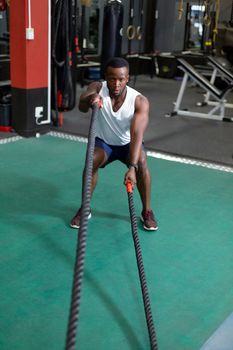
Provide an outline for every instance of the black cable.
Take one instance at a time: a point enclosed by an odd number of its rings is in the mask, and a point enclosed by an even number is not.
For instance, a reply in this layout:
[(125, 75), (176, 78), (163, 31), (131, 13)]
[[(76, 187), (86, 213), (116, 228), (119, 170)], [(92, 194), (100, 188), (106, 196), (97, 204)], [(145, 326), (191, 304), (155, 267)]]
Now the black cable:
[(153, 319), (150, 302), (145, 273), (144, 268), (140, 243), (137, 231), (137, 218), (135, 212), (134, 206), (133, 193), (131, 183), (127, 183), (127, 188), (129, 207), (131, 222), (132, 233), (135, 249), (137, 263), (140, 281), (143, 298), (145, 313), (151, 346), (151, 350), (157, 350), (158, 348), (155, 329)]
[(77, 328), (80, 308), (81, 290), (84, 272), (84, 265), (85, 255), (87, 236), (87, 231), (88, 217), (90, 212), (91, 190), (92, 173), (93, 167), (93, 162), (95, 139), (95, 125), (98, 113), (98, 107), (96, 103), (93, 108), (89, 131), (88, 139), (88, 143), (86, 155), (85, 166), (84, 179), (83, 192), (81, 217), (80, 228), (79, 228), (76, 252), (76, 258), (73, 279), (72, 296), (70, 308), (69, 322), (68, 325), (65, 350), (74, 350), (75, 348)]

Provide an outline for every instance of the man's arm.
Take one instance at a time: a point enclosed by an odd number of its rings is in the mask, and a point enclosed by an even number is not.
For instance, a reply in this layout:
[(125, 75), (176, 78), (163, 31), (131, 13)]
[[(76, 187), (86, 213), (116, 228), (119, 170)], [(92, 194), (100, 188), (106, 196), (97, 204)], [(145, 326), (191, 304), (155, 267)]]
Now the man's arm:
[(136, 182), (136, 173), (137, 165), (139, 160), (143, 139), (145, 130), (148, 124), (149, 118), (149, 103), (146, 97), (140, 95), (136, 97), (135, 106), (135, 112), (131, 124), (130, 132), (131, 136), (130, 146), (129, 163), (129, 168), (125, 175), (124, 182), (126, 185), (129, 180), (134, 188)]
[(137, 164), (140, 156), (142, 142), (143, 142), (144, 133), (147, 127), (149, 120), (149, 103), (146, 97), (141, 95), (140, 95), (136, 97), (135, 106), (135, 111), (134, 116), (131, 123), (130, 134), (131, 134), (130, 151), (129, 162), (133, 164)]
[(102, 86), (102, 83), (100, 82), (93, 82), (88, 86), (86, 91), (85, 92), (81, 94), (79, 101), (79, 109), (80, 111), (85, 113), (88, 112), (88, 111), (92, 104), (97, 103), (99, 103), (100, 99), (99, 92)]

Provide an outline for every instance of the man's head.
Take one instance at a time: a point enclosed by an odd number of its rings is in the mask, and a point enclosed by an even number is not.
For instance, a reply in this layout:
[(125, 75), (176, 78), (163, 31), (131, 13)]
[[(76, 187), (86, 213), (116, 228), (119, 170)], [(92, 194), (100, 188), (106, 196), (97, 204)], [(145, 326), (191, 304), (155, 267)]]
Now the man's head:
[(119, 57), (114, 57), (109, 60), (105, 66), (105, 78), (107, 82), (107, 85), (111, 95), (117, 97), (121, 95), (124, 91), (129, 79), (129, 65), (127, 61), (123, 58)]
[(121, 57), (114, 57), (110, 59), (109, 59), (106, 64), (105, 67), (105, 74), (109, 66), (110, 67), (115, 68), (119, 68), (126, 67), (129, 73), (129, 66), (128, 61)]

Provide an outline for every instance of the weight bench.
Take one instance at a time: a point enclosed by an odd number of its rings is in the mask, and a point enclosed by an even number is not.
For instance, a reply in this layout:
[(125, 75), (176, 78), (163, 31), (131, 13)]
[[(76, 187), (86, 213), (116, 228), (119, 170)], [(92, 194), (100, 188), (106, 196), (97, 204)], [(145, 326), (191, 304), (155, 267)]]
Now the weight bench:
[[(185, 60), (181, 58), (178, 58), (178, 67), (184, 71), (184, 76), (180, 88), (176, 102), (174, 104), (174, 108), (172, 113), (165, 115), (168, 116), (174, 116), (176, 115), (187, 116), (204, 118), (218, 120), (226, 120), (233, 121), (233, 117), (225, 116), (225, 106), (226, 96), (233, 88), (233, 81), (228, 85), (226, 89), (222, 90), (219, 89), (215, 86), (206, 78), (202, 75), (195, 69)], [(188, 110), (181, 110), (181, 104), (185, 90), (188, 80), (188, 78), (192, 79), (195, 83), (201, 87), (211, 96), (215, 99), (216, 104), (210, 111), (206, 113), (202, 113)], [(215, 114), (218, 110), (220, 114)]]
[[(208, 56), (208, 63), (213, 69), (213, 71), (210, 80), (211, 84), (213, 84), (214, 85), (217, 75), (219, 75), (229, 84), (231, 84), (233, 81), (233, 73), (232, 73), (228, 70), (221, 64), (212, 56)], [(207, 105), (211, 105), (215, 106), (216, 105), (216, 101), (210, 100), (210, 94), (208, 91), (207, 94), (206, 94), (203, 102), (199, 102), (198, 101), (197, 106), (201, 107)], [(227, 101), (225, 101), (225, 108), (233, 108), (233, 104), (231, 103), (227, 103)]]

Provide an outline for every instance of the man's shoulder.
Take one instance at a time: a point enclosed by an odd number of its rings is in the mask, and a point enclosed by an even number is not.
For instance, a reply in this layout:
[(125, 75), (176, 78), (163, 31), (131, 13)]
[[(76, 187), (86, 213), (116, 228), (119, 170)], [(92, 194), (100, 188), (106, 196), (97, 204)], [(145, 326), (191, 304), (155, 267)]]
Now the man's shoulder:
[(127, 84), (127, 89), (132, 95), (136, 97), (139, 96), (143, 96), (141, 92), (140, 92), (134, 88), (128, 85)]
[(145, 96), (141, 94), (137, 96), (136, 95), (135, 104), (138, 107), (140, 107), (145, 106), (143, 107), (149, 106), (149, 101), (146, 96)]

